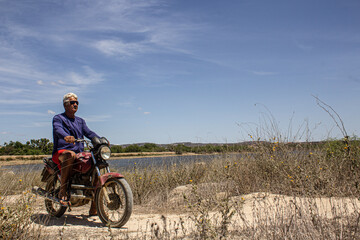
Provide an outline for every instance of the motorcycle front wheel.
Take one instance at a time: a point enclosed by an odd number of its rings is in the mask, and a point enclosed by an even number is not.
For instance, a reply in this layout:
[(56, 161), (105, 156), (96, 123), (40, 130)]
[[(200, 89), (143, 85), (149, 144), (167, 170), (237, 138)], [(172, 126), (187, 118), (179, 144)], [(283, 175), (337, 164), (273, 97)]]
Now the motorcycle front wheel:
[(123, 227), (129, 219), (132, 212), (133, 201), (133, 197), (131, 189), (129, 185), (125, 179), (121, 179), (111, 178), (97, 191), (96, 196), (96, 206), (99, 218), (102, 222), (108, 226), (116, 228)]
[[(56, 202), (52, 201), (48, 199), (45, 199), (45, 204), (47, 212), (52, 216), (54, 216), (59, 218), (60, 217), (64, 214), (67, 209), (67, 207), (63, 206), (60, 204)], [(50, 177), (46, 184), (46, 186), (45, 190), (51, 195), (55, 197), (58, 197), (58, 194), (60, 190), (60, 182), (58, 179), (57, 175), (54, 174), (54, 175)]]

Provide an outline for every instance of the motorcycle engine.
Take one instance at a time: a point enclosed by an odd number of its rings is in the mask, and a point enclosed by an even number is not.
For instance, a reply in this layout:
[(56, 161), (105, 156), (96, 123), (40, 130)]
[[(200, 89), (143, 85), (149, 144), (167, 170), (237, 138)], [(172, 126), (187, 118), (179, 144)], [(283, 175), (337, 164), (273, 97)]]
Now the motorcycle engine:
[[(90, 202), (89, 198), (93, 198), (93, 192), (92, 190), (74, 189), (72, 187), (71, 192), (71, 199), (70, 197), (71, 206), (75, 207), (82, 206)], [(79, 174), (75, 174), (72, 178), (72, 184), (80, 185), (91, 186), (90, 176), (86, 176)]]

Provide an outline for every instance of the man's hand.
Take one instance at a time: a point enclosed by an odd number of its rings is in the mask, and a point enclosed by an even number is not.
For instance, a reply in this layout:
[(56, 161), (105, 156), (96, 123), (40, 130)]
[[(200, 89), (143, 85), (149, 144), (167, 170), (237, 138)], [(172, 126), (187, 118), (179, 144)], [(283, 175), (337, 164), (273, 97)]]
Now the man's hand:
[(66, 142), (75, 144), (75, 138), (72, 136), (66, 136), (64, 139)]

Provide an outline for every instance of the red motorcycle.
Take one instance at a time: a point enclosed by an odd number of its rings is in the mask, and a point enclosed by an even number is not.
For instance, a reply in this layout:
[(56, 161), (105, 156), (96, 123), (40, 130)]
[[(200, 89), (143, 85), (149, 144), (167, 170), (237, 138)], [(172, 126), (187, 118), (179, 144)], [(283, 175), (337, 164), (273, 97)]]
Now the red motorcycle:
[(65, 213), (68, 208), (77, 207), (87, 204), (91, 201), (95, 201), (99, 218), (106, 226), (115, 227), (121, 227), (128, 221), (132, 212), (133, 201), (133, 197), (131, 189), (124, 176), (118, 173), (110, 172), (109, 166), (106, 161), (110, 158), (111, 152), (107, 138), (102, 138), (94, 137), (91, 142), (83, 139), (77, 139), (76, 142), (84, 143), (89, 150), (78, 154), (73, 170), (68, 186), (68, 194), (70, 197), (70, 207), (66, 205), (62, 205), (58, 196), (61, 184), (60, 172), (57, 165), (53, 162), (51, 157), (43, 160), (45, 165), (41, 175), (42, 177), (41, 181), (46, 183), (45, 190), (39, 187), (33, 187), (33, 192), (45, 198), (45, 206), (47, 211), (51, 216), (60, 217)]

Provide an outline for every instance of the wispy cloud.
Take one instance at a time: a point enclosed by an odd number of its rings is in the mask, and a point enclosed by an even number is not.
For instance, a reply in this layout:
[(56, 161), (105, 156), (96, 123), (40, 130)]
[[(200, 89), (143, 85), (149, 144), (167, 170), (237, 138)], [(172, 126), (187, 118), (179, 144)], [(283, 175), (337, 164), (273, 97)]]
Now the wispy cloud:
[[(0, 67), (0, 104), (36, 104), (43, 103), (43, 100), (39, 101), (39, 96), (47, 100), (45, 102), (53, 102), (58, 101), (58, 96), (64, 94), (64, 91), (72, 91), (78, 93), (86, 89), (86, 87), (105, 81), (103, 74), (97, 72), (89, 66), (82, 66), (79, 71), (71, 71), (63, 73), (52, 73), (40, 71), (34, 66), (14, 60), (6, 61), (0, 57), (1, 66)], [(14, 97), (16, 93), (16, 99)]]
[[(130, 55), (137, 53), (141, 53), (146, 49), (150, 49), (149, 46), (163, 48), (178, 47), (178, 43), (187, 39), (189, 33), (198, 31), (204, 27), (189, 22), (185, 16), (177, 15), (167, 15), (165, 11), (161, 10), (165, 3), (160, 0), (145, 0), (141, 1), (121, 0), (114, 0), (112, 1), (75, 1), (64, 1), (57, 3), (57, 10), (56, 15), (51, 15), (53, 21), (41, 22), (41, 17), (46, 16), (46, 9), (40, 9), (47, 6), (37, 5), (38, 9), (34, 9), (44, 14), (36, 17), (32, 14), (33, 21), (38, 21), (42, 24), (31, 24), (31, 22), (21, 22), (7, 21), (5, 27), (9, 35), (18, 41), (26, 39), (35, 39), (63, 46), (67, 44), (77, 44), (94, 48), (107, 55), (123, 54)], [(32, 7), (25, 2), (11, 4), (7, 1), (8, 3), (0, 13), (7, 14)], [(24, 18), (31, 17), (24, 14)], [(104, 36), (100, 40), (99, 36)]]
[[(181, 46), (195, 33), (201, 31), (203, 26), (199, 26), (178, 13), (170, 15), (162, 9), (167, 3), (160, 0), (141, 0), (137, 1), (127, 0), (118, 0), (102, 1), (64, 1), (35, 5), (25, 1), (0, 1), (0, 13), (6, 20), (0, 22), (0, 30), (5, 37), (0, 39), (0, 93), (0, 104), (8, 104), (10, 94), (20, 93), (10, 104), (39, 104), (38, 96), (46, 97), (48, 103), (58, 101), (58, 96), (64, 94), (65, 91), (84, 92), (93, 86), (106, 80), (106, 73), (96, 70), (96, 61), (90, 59), (89, 55), (126, 60), (146, 53), (171, 53), (182, 54), (190, 56), (191, 52)], [(54, 8), (49, 9), (49, 4), (53, 4)], [(19, 12), (23, 12), (21, 16), (17, 16)], [(63, 60), (67, 64), (62, 64)]]
[(130, 57), (138, 53), (142, 53), (148, 51), (149, 48), (144, 45), (146, 44), (138, 43), (125, 43), (120, 40), (117, 41), (113, 40), (100, 40), (102, 41), (95, 42), (94, 47), (96, 48), (101, 52), (109, 56), (118, 55), (125, 57)]
[(133, 105), (134, 104), (130, 101), (126, 102), (118, 102), (117, 105), (124, 107), (129, 107)]
[(9, 132), (3, 131), (4, 132), (0, 132), (1, 135), (8, 135), (13, 133)]
[(50, 127), (52, 123), (49, 121), (45, 121), (47, 122), (32, 122), (27, 124), (21, 125), (21, 127), (26, 128), (32, 128), (36, 127), (34, 128)]
[(88, 116), (83, 118), (87, 121), (85, 122), (104, 122), (111, 118), (111, 116), (109, 115), (100, 115), (102, 116), (96, 115), (91, 115), (93, 116)]
[(314, 47), (308, 44), (305, 44), (299, 41), (300, 40), (295, 40), (294, 42), (296, 47), (297, 47), (302, 50), (307, 51), (314, 49), (312, 48)]
[(151, 112), (145, 111), (144, 112), (142, 107), (138, 107), (138, 109), (137, 107), (138, 111), (142, 112), (144, 115), (148, 115), (152, 113)]
[(275, 75), (278, 73), (274, 72), (260, 71), (252, 71), (253, 74), (261, 76), (266, 76)]
[(15, 99), (0, 99), (0, 104), (13, 105), (20, 105), (18, 104), (24, 105), (22, 104), (28, 105), (39, 104), (43, 102), (39, 100), (33, 100), (17, 98)]
[(84, 86), (82, 85), (96, 84), (101, 82), (104, 81), (103, 74), (98, 73), (88, 66), (83, 66), (83, 68), (84, 72), (82, 73), (71, 72), (68, 74), (67, 75), (66, 79), (77, 85), (79, 85)]
[(11, 112), (10, 111), (6, 112), (0, 112), (0, 115), (15, 115), (32, 116), (47, 116), (45, 115), (47, 114), (38, 112), (24, 111), (15, 111)]

